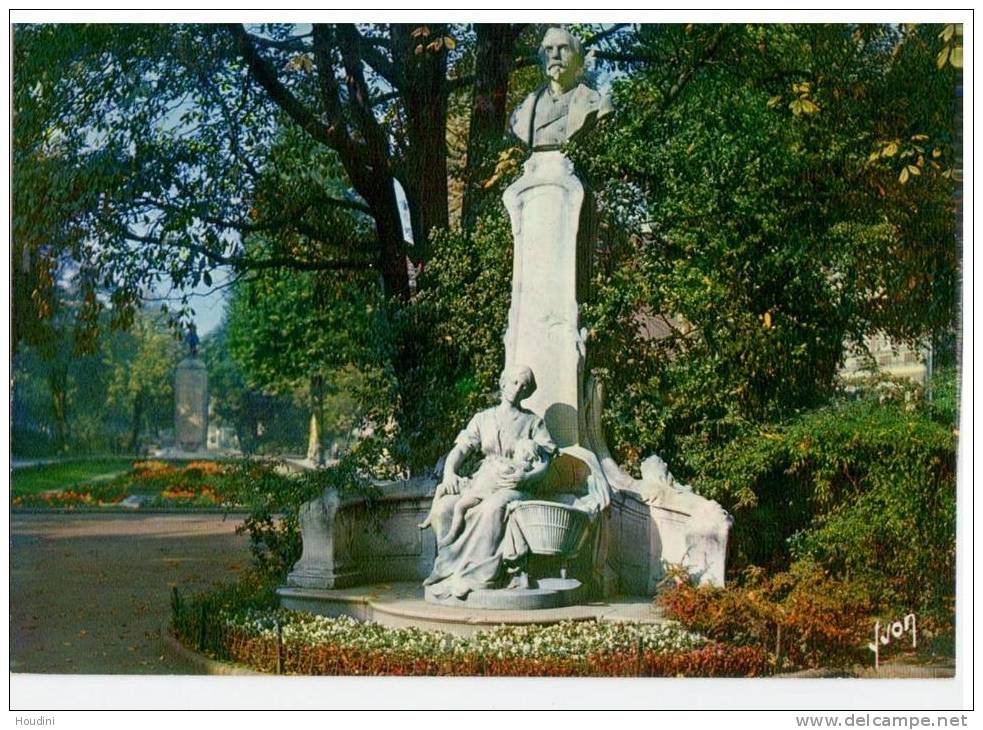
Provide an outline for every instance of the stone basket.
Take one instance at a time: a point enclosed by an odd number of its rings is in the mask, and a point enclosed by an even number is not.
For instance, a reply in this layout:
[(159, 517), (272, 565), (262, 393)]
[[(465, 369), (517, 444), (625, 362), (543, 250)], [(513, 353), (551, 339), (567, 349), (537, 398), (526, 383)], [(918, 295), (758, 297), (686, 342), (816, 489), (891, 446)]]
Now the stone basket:
[(519, 502), (513, 510), (512, 515), (526, 539), (533, 554), (552, 556), (572, 556), (578, 551), (587, 535), (589, 526), (589, 516), (585, 511), (555, 502), (533, 500)]

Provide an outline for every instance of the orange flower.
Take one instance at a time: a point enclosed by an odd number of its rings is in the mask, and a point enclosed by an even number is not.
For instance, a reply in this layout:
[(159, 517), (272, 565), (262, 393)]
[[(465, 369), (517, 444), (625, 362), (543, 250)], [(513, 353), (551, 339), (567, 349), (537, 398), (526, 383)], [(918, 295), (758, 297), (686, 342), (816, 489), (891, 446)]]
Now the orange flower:
[(223, 474), (225, 470), (225, 466), (219, 463), (212, 461), (193, 461), (188, 464), (186, 469), (200, 472), (201, 474), (210, 476)]

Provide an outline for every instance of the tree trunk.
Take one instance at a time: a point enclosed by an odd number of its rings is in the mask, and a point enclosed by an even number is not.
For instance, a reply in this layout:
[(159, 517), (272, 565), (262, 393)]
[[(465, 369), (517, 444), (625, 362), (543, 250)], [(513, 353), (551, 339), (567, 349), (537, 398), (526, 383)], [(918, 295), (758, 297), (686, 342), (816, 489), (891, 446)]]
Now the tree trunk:
[(131, 432), (129, 448), (130, 452), (135, 455), (139, 455), (139, 437), (143, 418), (144, 400), (142, 391), (136, 395), (134, 400), (131, 427)]
[(55, 427), (55, 444), (58, 452), (66, 450), (68, 443), (67, 392), (67, 386), (68, 378), (66, 368), (52, 368), (48, 374), (48, 381)]
[(509, 80), (514, 64), (513, 56), (518, 29), (511, 24), (476, 24), (476, 51), (475, 72), (465, 172), (465, 182), (462, 213), (462, 226), (470, 229), (475, 223), (483, 191), (481, 185), (493, 172), (497, 153), (503, 145), (507, 119), (506, 103)]
[(408, 272), (406, 262), (405, 242), (392, 178), (387, 174), (372, 177), (367, 175), (353, 176), (353, 183), (357, 192), (365, 199), (369, 206), (374, 220), (379, 247), (379, 267), (385, 296), (407, 302), (410, 295)]
[(448, 93), (446, 81), (447, 63), (447, 49), (443, 42), (448, 33), (445, 25), (426, 26), (411, 23), (391, 25), (391, 38), (393, 55), (401, 65), (404, 87), (401, 94), (404, 104), (408, 137), (405, 162), (404, 187), (410, 207), (414, 241), (413, 258), (419, 262), (429, 259), (428, 237), (432, 229), (448, 227), (447, 141), (446, 137)]

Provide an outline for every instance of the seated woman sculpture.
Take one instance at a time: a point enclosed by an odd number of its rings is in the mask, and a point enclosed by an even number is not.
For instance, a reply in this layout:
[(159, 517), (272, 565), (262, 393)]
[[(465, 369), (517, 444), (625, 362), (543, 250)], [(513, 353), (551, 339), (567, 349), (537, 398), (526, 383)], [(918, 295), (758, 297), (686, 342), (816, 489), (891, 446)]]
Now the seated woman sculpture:
[[(421, 527), (431, 526), (440, 543), (432, 573), (424, 582), (434, 596), (463, 598), (474, 589), (501, 587), (507, 580), (509, 566), (527, 554), (528, 548), (521, 534), (508, 519), (508, 504), (533, 497), (533, 490), (558, 451), (542, 418), (520, 407), (521, 402), (534, 392), (536, 385), (532, 370), (519, 365), (500, 377), (501, 403), (478, 413), (460, 433), (446, 459), (442, 480), (435, 493), (430, 515)], [(461, 470), (467, 458), (476, 452), (484, 458), (482, 464), (471, 478), (463, 476)]]
[[(472, 478), (469, 486), (454, 505), (452, 522), (446, 534), (438, 539), (438, 546), (443, 547), (451, 543), (460, 533), (464, 525), (466, 513), (485, 499), (492, 496), (497, 491), (510, 489), (527, 490), (536, 484), (544, 476), (549, 465), (548, 459), (544, 458), (535, 442), (530, 439), (523, 439), (516, 444), (513, 458), (495, 455), (487, 455)], [(432, 518), (429, 518), (423, 526), (428, 526)]]

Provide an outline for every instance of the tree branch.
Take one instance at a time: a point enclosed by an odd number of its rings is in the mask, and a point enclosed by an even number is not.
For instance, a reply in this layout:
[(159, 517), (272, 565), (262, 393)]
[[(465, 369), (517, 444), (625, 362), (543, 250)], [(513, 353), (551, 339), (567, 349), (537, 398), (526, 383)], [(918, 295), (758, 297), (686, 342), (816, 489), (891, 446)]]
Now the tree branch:
[(712, 57), (718, 49), (728, 27), (727, 25), (722, 25), (715, 33), (701, 55), (695, 60), (680, 74), (675, 83), (670, 89), (662, 103), (662, 109), (665, 110), (669, 105), (679, 94), (692, 77), (694, 73)]
[(615, 24), (611, 27), (598, 32), (593, 35), (588, 39), (584, 41), (584, 46), (592, 46), (616, 34), (623, 29), (632, 24), (624, 23)]
[(616, 52), (600, 51), (596, 51), (593, 56), (599, 60), (633, 64), (660, 64), (667, 60), (663, 57), (658, 57), (646, 54)]
[(279, 81), (274, 70), (268, 62), (260, 56), (253, 43), (252, 38), (241, 24), (229, 24), (227, 27), (237, 42), (240, 53), (247, 63), (252, 76), (266, 91), (272, 100), (315, 140), (335, 148), (339, 142), (331, 128), (321, 123), (317, 116), (301, 103), (293, 93)]
[(403, 78), (398, 67), (380, 51), (379, 47), (368, 40), (355, 29), (355, 34), (357, 38), (359, 54), (371, 68), (390, 84), (395, 89), (401, 89), (403, 85)]
[(360, 51), (362, 45), (359, 41), (360, 35), (353, 24), (339, 24), (336, 31), (336, 37), (346, 74), (346, 83), (349, 94), (350, 104), (354, 111), (359, 128), (364, 138), (373, 149), (387, 149), (388, 145), (383, 132), (372, 111), (368, 85), (365, 79)]
[(311, 50), (311, 47), (302, 40), (312, 36), (308, 33), (280, 40), (270, 39), (250, 34), (251, 41), (262, 46), (279, 50), (298, 52), (306, 52)]
[(355, 163), (356, 145), (350, 136), (345, 121), (345, 115), (342, 105), (339, 85), (335, 76), (335, 66), (331, 51), (334, 34), (329, 26), (324, 24), (314, 24), (313, 29), (314, 54), (318, 72), (318, 86), (323, 104), (329, 118), (333, 120), (328, 132), (334, 141), (333, 146), (339, 153), (346, 168), (350, 171)]
[(303, 271), (364, 270), (372, 269), (375, 265), (371, 260), (346, 260), (314, 261), (298, 259), (290, 257), (272, 257), (257, 259), (241, 256), (229, 256), (219, 253), (199, 244), (182, 241), (168, 241), (156, 236), (140, 235), (127, 229), (123, 234), (127, 240), (183, 250), (202, 256), (217, 265), (230, 266), (238, 270), (259, 270), (279, 268), (286, 268)]

